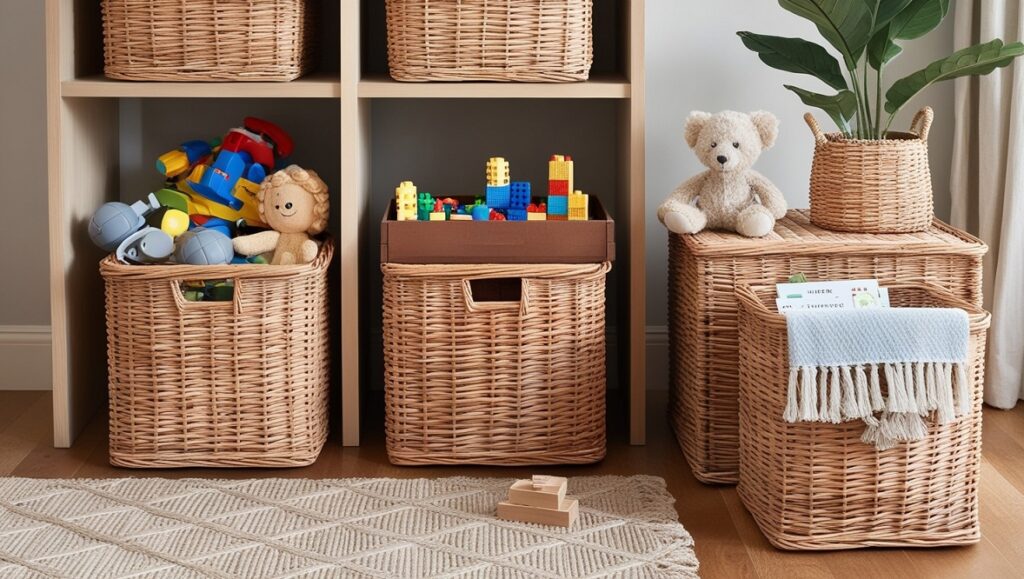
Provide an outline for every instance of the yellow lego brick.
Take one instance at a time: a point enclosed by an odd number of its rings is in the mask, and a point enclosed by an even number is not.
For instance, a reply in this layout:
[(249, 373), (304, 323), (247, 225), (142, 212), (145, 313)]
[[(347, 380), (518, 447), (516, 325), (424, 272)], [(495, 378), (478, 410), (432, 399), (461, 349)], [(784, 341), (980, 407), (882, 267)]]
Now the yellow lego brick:
[(527, 215), (527, 221), (543, 221), (547, 220), (546, 213), (530, 212)]
[(549, 163), (549, 181), (569, 181), (569, 190), (572, 191), (574, 184), (574, 164), (571, 157), (560, 155), (553, 155)]
[(588, 211), (589, 205), (589, 196), (581, 191), (575, 191), (568, 196), (568, 220), (589, 220), (589, 215)]
[(489, 158), (486, 167), (486, 177), (488, 185), (497, 186), (501, 186), (510, 184), (510, 170), (509, 163), (503, 158), (499, 157)]
[(446, 221), (446, 216), (445, 212), (441, 211), (442, 212), (431, 212), (429, 215), (429, 221)]
[(413, 182), (409, 181), (402, 181), (395, 191), (396, 199), (396, 219), (399, 221), (413, 221), (417, 220), (417, 188)]

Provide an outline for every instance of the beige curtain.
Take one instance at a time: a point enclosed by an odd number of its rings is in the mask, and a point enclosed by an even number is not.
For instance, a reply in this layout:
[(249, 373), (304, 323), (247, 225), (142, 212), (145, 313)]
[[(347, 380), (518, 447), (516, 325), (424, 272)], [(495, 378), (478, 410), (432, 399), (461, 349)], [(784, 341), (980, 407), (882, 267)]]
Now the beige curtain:
[[(1024, 396), (1024, 62), (1019, 62), (984, 77), (956, 79), (955, 92), (955, 139), (951, 180), (952, 205), (951, 218), (953, 224), (978, 234), (990, 247), (984, 263), (985, 304), (993, 316), (989, 337), (985, 402), (996, 407), (1011, 408)], [(1010, 42), (1024, 39), (1024, 11), (1019, 0), (960, 0), (955, 3), (955, 44), (957, 49), (998, 37)]]

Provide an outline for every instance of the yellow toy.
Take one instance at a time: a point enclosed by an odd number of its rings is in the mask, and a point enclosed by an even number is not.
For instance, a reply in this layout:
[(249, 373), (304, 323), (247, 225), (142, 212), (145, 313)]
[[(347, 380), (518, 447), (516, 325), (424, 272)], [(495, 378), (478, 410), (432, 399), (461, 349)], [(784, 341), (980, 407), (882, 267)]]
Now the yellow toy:
[(559, 182), (564, 181), (568, 183), (567, 192), (572, 192), (574, 185), (574, 163), (571, 157), (564, 155), (553, 155), (549, 162), (549, 182)]
[(510, 169), (509, 164), (503, 157), (493, 157), (488, 160), (486, 167), (486, 173), (487, 185), (494, 186), (503, 186), (510, 185)]
[(589, 219), (588, 206), (589, 208), (589, 195), (582, 193), (582, 191), (575, 191), (568, 196), (568, 220), (573, 221), (585, 221)]
[(193, 191), (186, 182), (190, 179), (197, 180), (205, 170), (206, 166), (201, 165), (196, 167), (187, 179), (182, 179), (177, 182), (177, 188), (188, 196), (189, 214), (217, 217), (234, 223), (241, 219), (245, 220), (246, 224), (256, 227), (267, 227), (259, 212), (259, 203), (257, 197), (260, 184), (239, 177), (233, 193), (234, 197), (242, 201), (242, 207), (237, 210), (213, 201)]
[(546, 213), (534, 212), (527, 212), (527, 221), (546, 221), (547, 219)]
[(429, 215), (429, 221), (446, 221), (446, 213), (442, 211), (440, 212), (431, 212)]
[(413, 221), (417, 220), (417, 188), (412, 181), (403, 181), (396, 189), (396, 218), (399, 222), (408, 220)]

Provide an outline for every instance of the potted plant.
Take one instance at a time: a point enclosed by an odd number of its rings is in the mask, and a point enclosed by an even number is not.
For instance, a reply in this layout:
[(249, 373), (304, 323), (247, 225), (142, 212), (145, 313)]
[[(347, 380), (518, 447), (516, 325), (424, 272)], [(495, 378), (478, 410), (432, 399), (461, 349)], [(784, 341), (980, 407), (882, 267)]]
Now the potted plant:
[(891, 84), (883, 94), (885, 67), (904, 50), (899, 42), (919, 38), (935, 29), (948, 13), (950, 0), (778, 0), (781, 7), (814, 23), (823, 37), (842, 59), (835, 58), (824, 46), (802, 39), (737, 32), (745, 46), (757, 53), (763, 62), (776, 69), (814, 76), (837, 92), (825, 95), (786, 84), (807, 105), (822, 109), (838, 126), (839, 132), (824, 135), (809, 112), (805, 117), (817, 140), (811, 178), (811, 220), (818, 225), (832, 230), (883, 233), (920, 231), (928, 228), (932, 220), (932, 194), (926, 142), (933, 111), (926, 106), (915, 118), (909, 133), (889, 131), (896, 114), (913, 98), (933, 83), (970, 75), (983, 75), (1008, 64), (1024, 52), (1024, 43), (1005, 44), (998, 39), (963, 49)]

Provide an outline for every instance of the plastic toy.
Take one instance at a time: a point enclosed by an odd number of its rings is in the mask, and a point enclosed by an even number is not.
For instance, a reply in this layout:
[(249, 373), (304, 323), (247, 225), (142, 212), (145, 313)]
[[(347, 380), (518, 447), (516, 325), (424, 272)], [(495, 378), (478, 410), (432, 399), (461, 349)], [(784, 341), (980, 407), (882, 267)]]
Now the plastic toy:
[(486, 221), (490, 220), (490, 208), (485, 204), (475, 204), (472, 209), (472, 219), (475, 221)]
[(530, 203), (532, 196), (530, 182), (512, 182), (510, 185), (510, 190), (509, 207), (516, 209), (525, 209)]
[(571, 190), (570, 182), (566, 180), (553, 180), (549, 182), (549, 187), (548, 192), (549, 196), (567, 196)]
[(461, 213), (452, 213), (450, 216), (450, 221), (469, 221), (473, 219), (472, 215)]
[(542, 212), (527, 212), (527, 221), (543, 221), (547, 220), (547, 214)]
[(492, 208), (489, 213), (488, 220), (493, 221), (506, 221), (507, 219), (505, 215), (498, 210)]
[(571, 221), (585, 221), (589, 219), (589, 196), (581, 191), (574, 191), (568, 198), (568, 219)]
[(488, 184), (486, 187), (486, 202), (488, 206), (501, 209), (507, 209), (510, 205), (511, 186), (509, 184), (503, 185), (492, 185)]
[(447, 221), (447, 214), (443, 211), (438, 212), (430, 212), (428, 216), (429, 221)]
[(191, 189), (207, 198), (237, 210), (242, 207), (242, 202), (232, 194), (239, 179), (243, 178), (256, 183), (262, 182), (268, 172), (274, 169), (277, 159), (289, 156), (293, 149), (293, 143), (289, 135), (276, 125), (265, 120), (249, 117), (243, 121), (244, 128), (234, 128), (227, 134), (213, 163), (208, 169), (203, 170), (197, 180), (189, 179), (188, 184)]
[(319, 177), (316, 172), (293, 165), (275, 173), (262, 183), (258, 196), (260, 213), (272, 230), (235, 238), (233, 242), (235, 251), (243, 255), (250, 256), (272, 252), (271, 265), (305, 264), (314, 261), (320, 246), (309, 236), (321, 233), (326, 227), (329, 214), (329, 198), (327, 186)]
[(165, 206), (147, 215), (146, 220), (149, 226), (162, 230), (172, 238), (179, 236), (189, 228), (190, 220), (187, 213), (178, 209), (170, 208)]
[[(549, 195), (567, 195), (574, 190), (574, 163), (571, 156), (565, 155), (552, 155), (549, 164)], [(565, 186), (560, 184), (565, 181)]]
[(159, 229), (147, 226), (134, 233), (124, 240), (115, 250), (115, 256), (119, 261), (140, 264), (158, 263), (167, 260), (174, 251), (174, 241), (170, 235)]
[(430, 220), (430, 213), (435, 210), (435, 202), (433, 196), (428, 192), (420, 192), (417, 196), (417, 220), (424, 221)]
[(175, 246), (174, 255), (177, 262), (181, 264), (196, 265), (222, 265), (231, 263), (234, 256), (231, 238), (218, 231), (200, 227), (189, 231), (179, 237)]
[(528, 213), (526, 209), (510, 208), (507, 212), (507, 217), (508, 221), (528, 221)]
[(417, 220), (417, 189), (413, 182), (409, 181), (403, 181), (396, 189), (396, 221)]
[(130, 236), (146, 226), (145, 217), (152, 212), (158, 210), (161, 206), (156, 196), (150, 194), (145, 201), (139, 201), (131, 205), (119, 202), (108, 202), (101, 206), (94, 214), (89, 224), (88, 230), (90, 238), (94, 243), (105, 251), (110, 252), (114, 251)]
[(234, 237), (236, 231), (236, 227), (235, 223), (220, 218), (198, 215), (192, 215), (191, 222), (197, 227), (201, 227), (217, 231), (230, 238)]
[(493, 157), (488, 160), (486, 167), (486, 179), (488, 185), (501, 186), (510, 184), (510, 173), (509, 164), (503, 157)]
[(568, 216), (568, 196), (549, 196), (547, 203), (547, 213), (549, 217), (553, 215)]
[(158, 157), (156, 164), (157, 171), (169, 178), (174, 178), (189, 172), (194, 166), (200, 163), (213, 152), (214, 148), (219, 146), (219, 139), (211, 143), (200, 140), (187, 141), (174, 150), (168, 152)]

